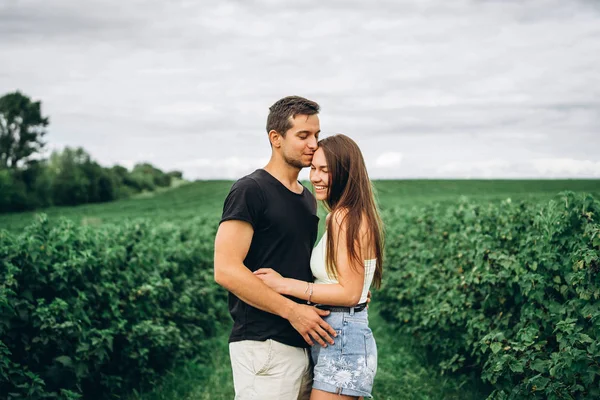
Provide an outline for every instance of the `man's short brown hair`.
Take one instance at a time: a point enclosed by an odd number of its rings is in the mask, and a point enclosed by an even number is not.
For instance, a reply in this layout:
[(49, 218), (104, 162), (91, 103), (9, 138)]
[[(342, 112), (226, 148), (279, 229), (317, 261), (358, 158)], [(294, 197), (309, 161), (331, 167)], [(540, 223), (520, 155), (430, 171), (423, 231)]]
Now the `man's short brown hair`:
[(273, 130), (285, 137), (285, 133), (292, 127), (292, 122), (290, 121), (290, 117), (294, 118), (298, 115), (313, 115), (318, 114), (320, 107), (317, 103), (299, 96), (287, 96), (274, 103), (269, 109), (270, 111), (267, 119), (267, 123), (266, 127), (267, 133)]

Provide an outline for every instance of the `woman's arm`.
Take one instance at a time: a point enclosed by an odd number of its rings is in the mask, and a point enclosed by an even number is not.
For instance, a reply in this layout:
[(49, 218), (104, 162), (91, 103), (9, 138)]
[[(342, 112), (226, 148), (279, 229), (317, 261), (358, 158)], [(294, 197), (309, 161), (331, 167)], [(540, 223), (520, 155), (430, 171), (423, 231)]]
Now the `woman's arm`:
[[(338, 306), (352, 307), (358, 304), (362, 293), (364, 275), (350, 282), (346, 281), (346, 286), (340, 283), (334, 284), (313, 284), (313, 292), (310, 299), (311, 303)], [(287, 289), (285, 294), (301, 299), (308, 300), (310, 289), (307, 282), (300, 281), (295, 279), (285, 278), (288, 282), (286, 282)]]
[[(351, 307), (358, 303), (362, 294), (364, 279), (364, 265), (353, 265), (357, 262), (349, 259), (346, 241), (346, 228), (342, 213), (336, 212), (333, 216), (332, 233), (334, 240), (335, 257), (337, 269), (337, 284), (312, 284), (312, 294), (309, 300), (313, 303)], [(308, 301), (310, 292), (309, 282), (283, 277), (271, 269), (259, 269), (254, 273), (269, 286), (281, 294), (288, 295)], [(360, 237), (365, 237), (361, 226)], [(356, 246), (360, 246), (357, 240)], [(359, 248), (358, 254), (362, 254)]]

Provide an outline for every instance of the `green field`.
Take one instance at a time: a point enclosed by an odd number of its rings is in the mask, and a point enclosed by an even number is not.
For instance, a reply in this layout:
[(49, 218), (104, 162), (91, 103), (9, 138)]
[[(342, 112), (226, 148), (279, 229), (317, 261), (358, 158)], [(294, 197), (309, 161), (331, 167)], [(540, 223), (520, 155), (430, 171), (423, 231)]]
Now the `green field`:
[[(374, 182), (382, 210), (392, 207), (409, 207), (433, 203), (451, 203), (463, 196), (475, 199), (498, 201), (506, 198), (546, 200), (565, 190), (591, 193), (596, 196), (600, 195), (600, 180), (403, 180), (385, 180)], [(144, 218), (155, 220), (182, 221), (198, 216), (213, 216), (216, 220), (222, 208), (223, 201), (232, 183), (231, 181), (197, 181), (166, 192), (109, 203), (83, 205), (75, 207), (58, 207), (42, 210), (51, 219), (58, 217), (65, 217), (82, 224), (92, 225), (121, 222), (125, 219)], [(17, 231), (31, 223), (37, 213), (42, 211), (10, 214), (0, 214), (0, 228)]]
[[(376, 292), (371, 311), (371, 322), (379, 346), (380, 362), (374, 393), (376, 399), (484, 399), (490, 390), (473, 375), (440, 375), (437, 365), (438, 360), (426, 353), (417, 340), (403, 334), (398, 334), (379, 316)], [(546, 201), (554, 197), (561, 191), (587, 192), (600, 199), (600, 180), (535, 180), (527, 181), (505, 180), (500, 181), (470, 180), (443, 181), (433, 180), (407, 180), (403, 181), (378, 181), (374, 183), (384, 217), (384, 224), (387, 210), (394, 208), (407, 209), (425, 205), (439, 205), (454, 204), (465, 196), (481, 203), (497, 204), (508, 198), (513, 200)], [(189, 222), (197, 217), (209, 224), (217, 224), (224, 199), (231, 185), (232, 181), (197, 181), (156, 195), (134, 198), (113, 203), (87, 205), (69, 208), (52, 208), (43, 211), (53, 224), (61, 216), (83, 225), (121, 224), (126, 220), (143, 218), (157, 223)], [(131, 399), (233, 399), (226, 342), (227, 331), (231, 321), (221, 321), (223, 330), (211, 346), (213, 350), (209, 360), (201, 359), (186, 362), (169, 372), (161, 382), (155, 382), (152, 392), (131, 394)], [(33, 221), (37, 212), (0, 215), (0, 229), (18, 232)]]

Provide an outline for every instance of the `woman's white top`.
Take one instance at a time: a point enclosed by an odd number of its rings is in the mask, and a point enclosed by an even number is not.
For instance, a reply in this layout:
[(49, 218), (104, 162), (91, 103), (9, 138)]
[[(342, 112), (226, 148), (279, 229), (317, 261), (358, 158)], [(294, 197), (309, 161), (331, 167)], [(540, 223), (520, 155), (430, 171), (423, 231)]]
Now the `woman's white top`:
[[(339, 283), (338, 281), (329, 277), (326, 270), (326, 254), (327, 232), (326, 230), (321, 239), (313, 250), (311, 255), (310, 264), (313, 276), (315, 277), (314, 283), (319, 284), (335, 284)], [(364, 265), (365, 277), (363, 285), (363, 290), (358, 304), (366, 302), (369, 289), (371, 285), (376, 267), (376, 259), (364, 260)]]

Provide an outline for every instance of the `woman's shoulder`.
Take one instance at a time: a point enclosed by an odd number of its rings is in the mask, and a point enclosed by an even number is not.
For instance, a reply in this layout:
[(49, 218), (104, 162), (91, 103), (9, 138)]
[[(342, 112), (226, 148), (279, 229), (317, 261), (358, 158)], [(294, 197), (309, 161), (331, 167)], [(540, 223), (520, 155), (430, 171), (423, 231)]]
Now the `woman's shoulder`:
[(338, 208), (329, 213), (326, 218), (329, 220), (330, 218), (334, 223), (334, 224), (339, 226), (343, 224), (349, 212), (350, 211), (346, 208)]
[(328, 224), (330, 220), (332, 212), (331, 214), (331, 212), (327, 214), (325, 220), (326, 224)]
[[(342, 227), (340, 228), (345, 228), (348, 222), (347, 218), (350, 212), (350, 210), (346, 208), (340, 208), (333, 211), (327, 215), (326, 220), (327, 224), (329, 222), (329, 218), (333, 220), (333, 226), (337, 228)], [(368, 225), (366, 222), (365, 214), (362, 213), (359, 224), (359, 231), (362, 232), (369, 229)]]

